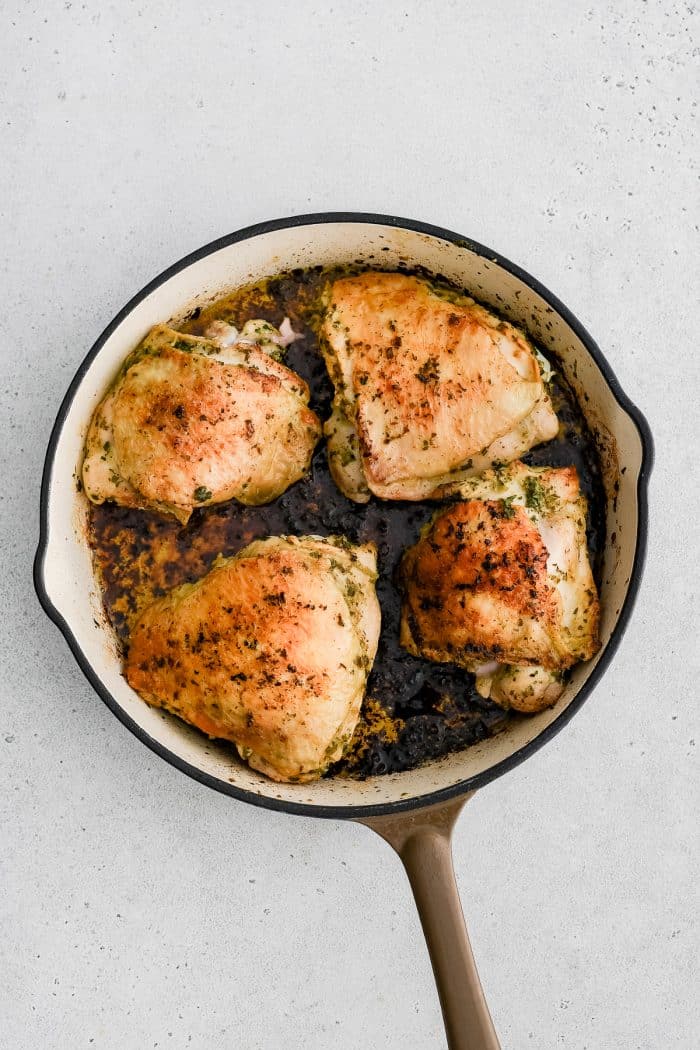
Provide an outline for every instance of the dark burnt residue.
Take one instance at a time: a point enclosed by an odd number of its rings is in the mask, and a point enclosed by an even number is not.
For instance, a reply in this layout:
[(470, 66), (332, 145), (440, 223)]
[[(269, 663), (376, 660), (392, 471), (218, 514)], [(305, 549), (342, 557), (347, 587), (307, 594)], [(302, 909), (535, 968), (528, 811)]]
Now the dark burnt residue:
[[(503, 728), (512, 716), (476, 693), (472, 675), (453, 665), (438, 664), (409, 655), (399, 647), (400, 598), (394, 581), (396, 568), (405, 549), (417, 541), (421, 528), (437, 508), (431, 503), (384, 502), (373, 498), (365, 505), (354, 504), (342, 495), (330, 477), (323, 443), (313, 457), (310, 474), (266, 507), (245, 507), (234, 502), (195, 511), (186, 527), (149, 513), (107, 505), (90, 508), (90, 534), (107, 613), (122, 644), (128, 646), (129, 628), (141, 608), (171, 587), (200, 578), (219, 554), (230, 556), (255, 539), (277, 534), (343, 534), (354, 542), (375, 541), (378, 550), (379, 576), (377, 590), (382, 612), (382, 631), (361, 720), (346, 756), (328, 774), (366, 776), (413, 768), (430, 757), (437, 757), (475, 743)], [(304, 338), (290, 345), (285, 362), (310, 384), (311, 405), (323, 420), (328, 417), (333, 392), (312, 329), (321, 289), (335, 274), (317, 268), (296, 271), (240, 291), (189, 316), (178, 328), (193, 334), (202, 334), (212, 319), (219, 318), (240, 326), (247, 320), (258, 316), (278, 325), (286, 315)], [(575, 465), (589, 505), (588, 536), (595, 576), (599, 580), (605, 534), (604, 499), (598, 452), (571, 390), (560, 375), (554, 375), (552, 393), (561, 424), (559, 438), (530, 452), (524, 459), (534, 465)]]

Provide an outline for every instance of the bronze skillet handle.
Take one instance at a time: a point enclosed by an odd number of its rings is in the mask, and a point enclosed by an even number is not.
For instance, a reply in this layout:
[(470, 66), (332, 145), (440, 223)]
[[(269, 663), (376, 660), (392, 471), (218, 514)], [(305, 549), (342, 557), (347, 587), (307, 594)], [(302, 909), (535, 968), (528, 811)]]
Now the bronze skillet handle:
[(484, 996), (467, 934), (452, 863), (451, 838), (453, 827), (464, 803), (471, 795), (456, 800), (395, 815), (363, 818), (360, 822), (371, 828), (391, 845), (401, 858), (410, 881), (426, 939), (439, 994), (450, 1050), (501, 1050)]

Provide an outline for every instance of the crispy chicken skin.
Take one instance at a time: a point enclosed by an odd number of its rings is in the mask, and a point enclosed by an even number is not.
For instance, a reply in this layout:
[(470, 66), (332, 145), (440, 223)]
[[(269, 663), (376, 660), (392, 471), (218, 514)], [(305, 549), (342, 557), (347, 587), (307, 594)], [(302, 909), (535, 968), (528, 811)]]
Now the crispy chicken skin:
[(511, 461), (538, 443), (556, 436), (558, 424), (535, 353), (523, 333), (464, 296), (444, 297), (427, 281), (396, 273), (370, 272), (338, 280), (331, 286), (322, 329), (322, 347), (335, 392), (332, 416), (325, 426), (330, 464), (337, 484), (349, 498), (365, 503), (372, 493), (384, 499), (419, 500), (430, 496), (442, 485), (481, 471), (496, 461)]
[(309, 391), (304, 381), (260, 346), (275, 330), (268, 324), (262, 336), (230, 345), (216, 339), (185, 335), (161, 325), (154, 327), (124, 363), (118, 376), (95, 412), (88, 431), (81, 479), (88, 498), (97, 504), (110, 499), (122, 505), (142, 507), (173, 516), (185, 524), (195, 507), (236, 499), (254, 506), (271, 501), (305, 473), (321, 432), (318, 418), (308, 407)]
[(357, 724), (367, 679), (377, 648), (381, 615), (375, 592), (376, 550), (372, 544), (355, 548), (341, 538), (279, 536), (254, 542), (230, 559), (219, 559), (199, 582), (179, 586), (145, 609), (132, 631), (125, 672), (129, 684), (151, 705), (167, 709), (211, 736), (232, 741), (251, 766), (278, 781), (306, 781), (318, 778), (341, 755)]
[(598, 650), (599, 605), (586, 544), (586, 501), (580, 493), (576, 468), (531, 468), (519, 461), (496, 468), (452, 487), (463, 499), (438, 512), (418, 543), (407, 551), (399, 568), (403, 596), (400, 643), (411, 652), (439, 662), (453, 662), (477, 673), (477, 689), (503, 706), (532, 712), (555, 703), (563, 688), (561, 672), (579, 661), (590, 659)]

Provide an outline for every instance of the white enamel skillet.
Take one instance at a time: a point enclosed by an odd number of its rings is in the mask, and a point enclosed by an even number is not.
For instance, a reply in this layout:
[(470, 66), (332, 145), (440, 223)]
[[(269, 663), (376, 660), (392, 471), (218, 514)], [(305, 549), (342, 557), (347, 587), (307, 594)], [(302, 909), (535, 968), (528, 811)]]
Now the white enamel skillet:
[[(266, 222), (226, 236), (184, 258), (155, 279), (124, 307), (96, 342), (80, 366), (62, 403), (49, 443), (41, 489), (41, 535), (35, 562), (35, 587), (46, 612), (62, 631), (83, 672), (109, 708), (137, 737), (167, 761), (204, 784), (240, 800), (293, 814), (360, 821), (375, 830), (397, 850), (408, 873), (429, 947), (451, 1050), (498, 1050), (499, 1046), (471, 954), (453, 873), (450, 842), (452, 826), (464, 802), (474, 792), (535, 753), (567, 723), (596, 687), (614, 654), (631, 613), (643, 566), (647, 528), (647, 485), (653, 454), (651, 434), (643, 416), (624, 394), (601, 351), (572, 313), (532, 277), (494, 252), (462, 236), (426, 224), (390, 216), (350, 213), (325, 213)], [(527, 330), (544, 349), (553, 352), (578, 397), (599, 448), (607, 500), (607, 538), (601, 585), (601, 649), (595, 659), (577, 667), (555, 708), (513, 723), (506, 732), (415, 770), (365, 780), (327, 779), (307, 785), (275, 784), (236, 761), (230, 747), (220, 746), (176, 719), (143, 703), (122, 678), (119, 656), (94, 577), (86, 535), (86, 502), (76, 485), (86, 431), (94, 409), (125, 356), (155, 323), (178, 317), (236, 287), (293, 268), (358, 262), (387, 270), (406, 263), (442, 275)]]

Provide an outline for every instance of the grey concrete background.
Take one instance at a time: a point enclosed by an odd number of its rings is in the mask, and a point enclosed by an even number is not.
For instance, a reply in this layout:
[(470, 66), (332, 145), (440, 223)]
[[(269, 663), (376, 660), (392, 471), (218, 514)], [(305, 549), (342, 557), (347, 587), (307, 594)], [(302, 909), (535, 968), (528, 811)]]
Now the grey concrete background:
[(131, 738), (92, 692), (34, 598), (30, 576), (41, 464), (54, 414), (77, 365), (97, 335), (126, 300), (163, 267), (218, 235), (268, 217), (324, 209), (377, 210), (422, 218), (471, 235), (522, 264), (561, 296), (595, 334), (630, 396), (647, 412), (657, 439), (649, 562), (638, 608), (614, 666), (570, 728), (527, 764), (481, 793), (464, 812), (455, 840), (457, 875), (484, 983), (505, 1049), (648, 1050), (698, 1047), (698, 541), (697, 142), (694, 132), (698, 17), (690, 3), (614, 0), (464, 3), (165, 3), (29, 2), (0, 4), (0, 210), (2, 217), (0, 584), (2, 591), (0, 698), (1, 847), (0, 1044), (3, 1050), (192, 1048), (261, 1050), (377, 1047), (410, 1050), (445, 1046), (435, 991), (408, 888), (391, 851), (365, 829), (254, 811), (188, 781)]

